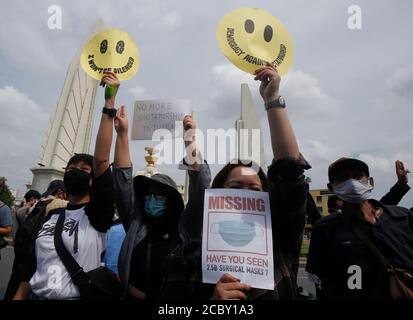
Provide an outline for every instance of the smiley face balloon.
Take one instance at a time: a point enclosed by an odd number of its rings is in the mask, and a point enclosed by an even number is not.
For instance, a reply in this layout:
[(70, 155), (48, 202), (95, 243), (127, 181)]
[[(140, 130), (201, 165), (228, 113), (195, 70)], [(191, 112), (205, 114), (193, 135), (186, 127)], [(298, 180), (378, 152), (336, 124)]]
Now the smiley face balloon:
[(255, 8), (238, 8), (225, 15), (218, 24), (216, 35), (221, 50), (226, 57), (236, 66), (242, 70), (252, 74), (258, 69), (261, 68), (268, 62), (276, 67), (280, 75), (286, 74), (293, 64), (293, 47), (291, 38), (286, 28), (279, 20), (269, 13), (263, 10)]
[(137, 47), (130, 35), (124, 31), (119, 29), (106, 29), (93, 37), (84, 47), (80, 57), (80, 63), (85, 72), (93, 78), (97, 80), (101, 80), (103, 76), (104, 71), (111, 71), (115, 73), (120, 81), (127, 80), (133, 77), (138, 68), (139, 58)]

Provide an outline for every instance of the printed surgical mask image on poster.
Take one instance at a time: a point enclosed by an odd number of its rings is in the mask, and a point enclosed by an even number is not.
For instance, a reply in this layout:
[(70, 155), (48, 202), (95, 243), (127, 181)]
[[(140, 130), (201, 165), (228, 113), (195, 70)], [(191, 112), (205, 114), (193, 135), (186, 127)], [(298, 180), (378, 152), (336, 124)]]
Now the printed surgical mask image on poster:
[(218, 242), (213, 235), (217, 234), (223, 239), (225, 243), (232, 247), (236, 247), (240, 250), (248, 250), (248, 245), (254, 241), (254, 246), (259, 247), (264, 246), (263, 250), (259, 250), (265, 253), (265, 242), (259, 240), (264, 236), (264, 230), (266, 230), (264, 217), (262, 217), (262, 224), (255, 221), (251, 222), (246, 222), (250, 219), (253, 220), (253, 217), (249, 217), (246, 213), (241, 218), (245, 220), (226, 220), (218, 221), (225, 218), (225, 214), (221, 215), (219, 213), (215, 213), (211, 218), (212, 222), (210, 229), (208, 247), (209, 249), (213, 249), (214, 245), (221, 246), (222, 249), (222, 242)]
[(215, 283), (223, 274), (228, 273), (255, 288), (270, 289), (274, 284), (274, 270), (271, 216), (268, 193), (248, 190), (222, 189), (207, 189), (205, 192), (203, 226), (202, 249), (202, 260), (203, 282), (208, 283)]

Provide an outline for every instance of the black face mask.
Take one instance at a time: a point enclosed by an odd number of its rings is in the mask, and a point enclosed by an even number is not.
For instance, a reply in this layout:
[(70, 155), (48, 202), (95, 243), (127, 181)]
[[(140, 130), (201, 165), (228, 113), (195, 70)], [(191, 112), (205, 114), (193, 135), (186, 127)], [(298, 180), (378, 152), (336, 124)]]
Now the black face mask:
[(64, 183), (68, 193), (71, 195), (77, 196), (78, 195), (82, 195), (88, 193), (89, 189), (89, 182), (91, 177), (90, 174), (82, 170), (74, 168), (66, 172), (64, 176)]

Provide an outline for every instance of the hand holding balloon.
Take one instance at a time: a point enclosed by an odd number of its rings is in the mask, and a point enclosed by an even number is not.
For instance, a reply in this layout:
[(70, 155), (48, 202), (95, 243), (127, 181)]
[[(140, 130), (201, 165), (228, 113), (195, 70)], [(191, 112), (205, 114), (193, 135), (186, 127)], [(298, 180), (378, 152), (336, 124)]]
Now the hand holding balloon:
[(115, 98), (117, 91), (120, 85), (120, 83), (115, 73), (107, 71), (108, 72), (105, 72), (103, 77), (100, 83), (101, 86), (104, 87), (106, 86), (105, 91), (105, 100), (108, 100), (112, 98)]

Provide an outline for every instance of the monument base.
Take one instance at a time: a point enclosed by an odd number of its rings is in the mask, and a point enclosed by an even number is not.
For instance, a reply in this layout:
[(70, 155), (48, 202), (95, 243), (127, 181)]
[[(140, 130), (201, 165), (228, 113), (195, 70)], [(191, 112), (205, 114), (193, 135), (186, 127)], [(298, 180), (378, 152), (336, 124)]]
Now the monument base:
[(64, 175), (64, 171), (63, 170), (59, 170), (52, 168), (46, 168), (40, 167), (42, 168), (32, 168), (31, 170), (33, 174), (33, 178), (31, 186), (31, 189), (36, 190), (41, 194), (42, 194), (46, 191), (49, 184), (52, 180), (54, 180), (58, 179), (63, 180)]

